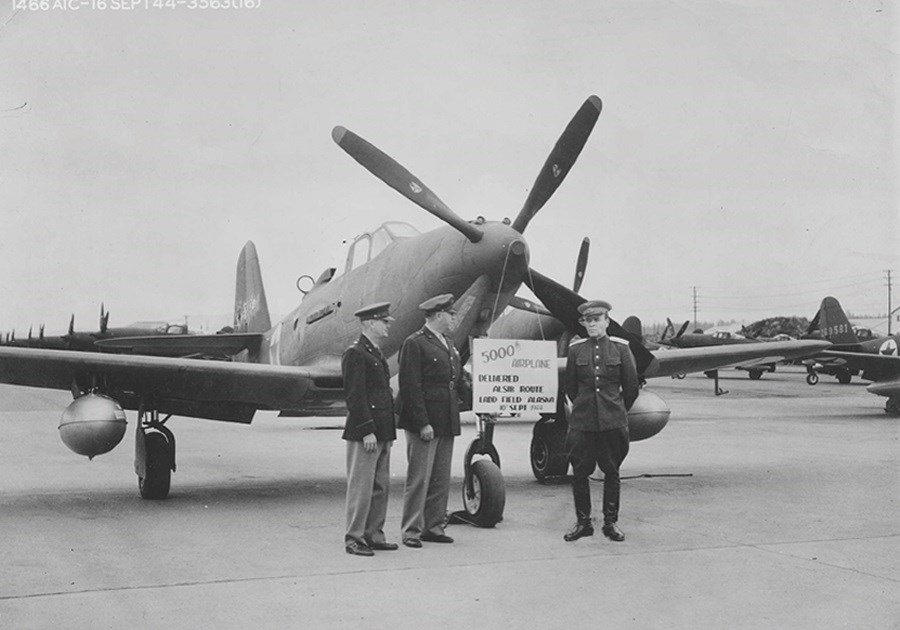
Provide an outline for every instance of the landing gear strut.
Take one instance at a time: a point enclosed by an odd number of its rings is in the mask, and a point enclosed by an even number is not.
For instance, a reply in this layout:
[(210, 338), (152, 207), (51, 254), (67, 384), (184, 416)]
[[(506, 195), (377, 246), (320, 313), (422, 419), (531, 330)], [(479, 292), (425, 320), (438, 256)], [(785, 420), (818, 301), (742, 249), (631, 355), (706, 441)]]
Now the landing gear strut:
[(139, 417), (135, 434), (135, 472), (138, 477), (138, 484), (141, 497), (145, 499), (156, 500), (167, 498), (170, 489), (171, 472), (175, 471), (175, 436), (164, 424), (171, 416), (170, 414), (160, 421), (158, 411), (142, 409), (139, 412)]
[[(463, 502), (467, 519), (473, 524), (480, 527), (491, 528), (502, 520), (505, 503), (505, 486), (501, 471), (499, 454), (492, 442), (495, 419), (488, 415), (478, 414), (477, 419), (478, 437), (471, 443), (466, 452), (464, 463), (465, 477), (463, 487)], [(490, 459), (475, 459), (476, 456), (486, 456)]]

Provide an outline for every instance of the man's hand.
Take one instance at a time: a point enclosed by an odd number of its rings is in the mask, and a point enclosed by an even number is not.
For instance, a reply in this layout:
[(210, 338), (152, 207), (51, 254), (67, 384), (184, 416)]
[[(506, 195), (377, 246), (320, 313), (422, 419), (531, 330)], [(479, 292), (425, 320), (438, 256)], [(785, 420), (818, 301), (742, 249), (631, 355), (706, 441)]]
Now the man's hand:
[(376, 437), (374, 433), (370, 433), (363, 437), (363, 443), (365, 451), (370, 453), (375, 451), (377, 446), (377, 441)]
[(431, 441), (434, 436), (434, 432), (432, 427), (429, 423), (420, 429), (420, 438), (425, 441)]

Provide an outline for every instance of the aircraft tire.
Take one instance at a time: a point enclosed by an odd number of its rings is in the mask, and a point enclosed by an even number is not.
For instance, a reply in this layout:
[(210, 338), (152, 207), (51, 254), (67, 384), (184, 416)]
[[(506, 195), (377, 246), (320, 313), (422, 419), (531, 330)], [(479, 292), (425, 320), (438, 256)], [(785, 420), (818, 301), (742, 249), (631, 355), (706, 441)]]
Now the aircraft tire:
[(565, 431), (535, 428), (530, 447), (530, 461), (533, 474), (538, 482), (542, 484), (547, 484), (551, 478), (557, 478), (566, 475), (568, 468), (568, 460), (565, 450)]
[[(480, 459), (473, 462), (470, 469), (471, 483), (467, 479), (463, 484), (463, 503), (467, 514), (471, 522), (479, 527), (492, 528), (503, 518), (503, 512), (505, 505), (505, 486), (502, 474), (499, 467), (490, 460)], [(471, 486), (473, 491), (471, 497), (466, 489)]]
[(889, 397), (885, 405), (885, 412), (889, 415), (896, 416), (900, 416), (900, 398), (896, 397)]
[(807, 384), (812, 386), (816, 385), (819, 381), (819, 379), (818, 375), (814, 373), (811, 373), (807, 375), (806, 380)]
[(145, 435), (146, 454), (146, 477), (139, 477), (138, 482), (140, 494), (143, 499), (154, 500), (164, 499), (168, 496), (171, 481), (170, 446), (165, 436), (161, 433), (150, 432)]
[(757, 370), (753, 369), (755, 370), (751, 370), (748, 372), (750, 380), (760, 380), (761, 377), (763, 372), (761, 370)]
[(852, 375), (848, 372), (844, 371), (840, 371), (837, 375), (837, 380), (842, 384), (849, 384), (852, 379)]

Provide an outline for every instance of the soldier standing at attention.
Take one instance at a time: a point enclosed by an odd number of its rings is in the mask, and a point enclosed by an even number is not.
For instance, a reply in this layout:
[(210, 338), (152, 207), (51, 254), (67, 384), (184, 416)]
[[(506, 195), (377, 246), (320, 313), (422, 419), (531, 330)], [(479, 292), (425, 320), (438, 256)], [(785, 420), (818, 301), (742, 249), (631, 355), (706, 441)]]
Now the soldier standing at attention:
[(597, 300), (583, 303), (577, 308), (581, 316), (579, 322), (587, 329), (588, 339), (573, 342), (568, 351), (565, 377), (566, 394), (573, 403), (565, 445), (574, 471), (572, 485), (577, 521), (573, 529), (563, 537), (570, 542), (595, 533), (591, 519), (592, 501), (588, 479), (598, 465), (604, 474), (603, 499), (604, 535), (614, 541), (624, 541), (624, 535), (617, 526), (620, 492), (619, 468), (629, 450), (629, 439), (627, 413), (638, 396), (639, 387), (635, 361), (626, 341), (608, 336), (610, 303)]
[(346, 499), (347, 530), (345, 536), (346, 553), (364, 556), (374, 556), (373, 550), (397, 550), (399, 545), (386, 541), (383, 529), (386, 516), (389, 490), (390, 449), (396, 436), (394, 424), (393, 401), (389, 370), (379, 345), (387, 337), (390, 324), (393, 320), (389, 315), (389, 303), (376, 303), (363, 308), (353, 313), (361, 320), (362, 332), (358, 340), (345, 350), (342, 359), (342, 372), (345, 396), (348, 413), (342, 438), (346, 441), (347, 492)]
[(420, 548), (423, 542), (452, 543), (453, 539), (443, 532), (448, 500), (454, 437), (460, 434), (460, 397), (470, 401), (471, 389), (463, 378), (460, 357), (451, 340), (445, 336), (454, 326), (453, 294), (442, 294), (424, 302), (418, 306), (425, 314), (425, 325), (405, 340), (400, 352), (399, 379), (399, 427), (406, 431), (408, 466), (402, 518), (402, 541), (407, 547)]

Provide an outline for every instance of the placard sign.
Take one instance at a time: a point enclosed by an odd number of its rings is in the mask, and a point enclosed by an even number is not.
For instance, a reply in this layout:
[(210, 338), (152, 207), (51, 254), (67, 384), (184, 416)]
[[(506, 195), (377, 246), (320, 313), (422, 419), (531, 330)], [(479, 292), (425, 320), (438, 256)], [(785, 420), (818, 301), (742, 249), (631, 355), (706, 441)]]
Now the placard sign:
[(551, 413), (555, 411), (558, 383), (556, 343), (552, 341), (512, 340), (477, 338), (473, 340), (472, 364), (473, 378), (473, 410), (477, 413), (510, 414), (528, 412)]

